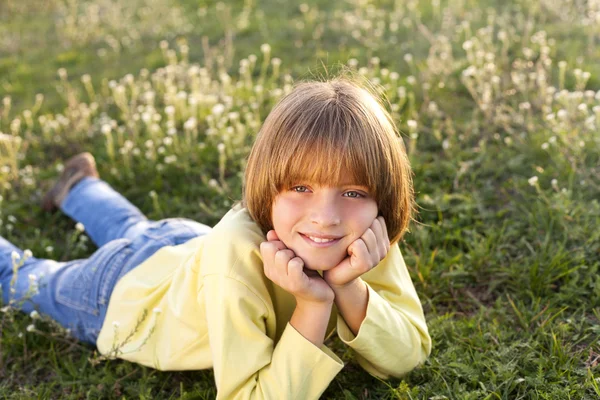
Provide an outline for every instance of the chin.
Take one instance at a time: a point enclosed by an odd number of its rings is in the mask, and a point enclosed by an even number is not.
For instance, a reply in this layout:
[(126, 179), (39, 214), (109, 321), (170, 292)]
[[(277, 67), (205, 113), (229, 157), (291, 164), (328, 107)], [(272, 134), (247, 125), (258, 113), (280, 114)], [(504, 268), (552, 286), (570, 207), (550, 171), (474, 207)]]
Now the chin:
[(304, 256), (298, 253), (298, 255), (304, 262), (306, 268), (313, 270), (325, 271), (331, 269), (339, 264), (345, 257), (327, 257), (324, 259), (319, 259), (317, 255)]

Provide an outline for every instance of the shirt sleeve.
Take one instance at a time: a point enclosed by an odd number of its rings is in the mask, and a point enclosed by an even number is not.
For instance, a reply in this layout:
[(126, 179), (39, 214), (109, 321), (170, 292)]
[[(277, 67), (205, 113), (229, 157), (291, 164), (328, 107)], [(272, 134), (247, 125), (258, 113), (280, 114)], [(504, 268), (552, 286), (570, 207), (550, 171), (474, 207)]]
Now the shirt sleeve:
[(375, 268), (362, 277), (367, 284), (369, 297), (366, 315), (356, 336), (351, 331), (341, 316), (338, 316), (337, 329), (340, 339), (356, 352), (358, 362), (370, 374), (385, 379), (391, 376), (400, 377), (425, 361), (431, 351), (431, 342), (421, 304), (411, 280), (398, 246), (394, 245), (385, 259)]
[(318, 348), (302, 336), (288, 323), (280, 339), (276, 344), (266, 333), (269, 328), (267, 324), (269, 310), (264, 301), (249, 288), (241, 282), (229, 277), (217, 274), (205, 276), (205, 299), (210, 347), (213, 360), (218, 399), (318, 399), (319, 397), (343, 366), (342, 361), (325, 346)]

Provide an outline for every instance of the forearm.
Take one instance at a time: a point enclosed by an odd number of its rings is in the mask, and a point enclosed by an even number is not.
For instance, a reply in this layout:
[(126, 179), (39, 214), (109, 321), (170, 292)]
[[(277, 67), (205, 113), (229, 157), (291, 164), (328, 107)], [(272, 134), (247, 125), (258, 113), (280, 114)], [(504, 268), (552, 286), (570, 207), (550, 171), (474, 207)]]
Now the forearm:
[(335, 294), (335, 303), (339, 313), (353, 333), (355, 335), (357, 335), (361, 325), (365, 318), (369, 299), (366, 283), (359, 277), (348, 284), (341, 287), (332, 287)]
[(332, 303), (308, 303), (298, 302), (291, 318), (290, 323), (301, 335), (312, 343), (317, 347), (321, 347), (324, 340), (329, 320), (331, 315)]

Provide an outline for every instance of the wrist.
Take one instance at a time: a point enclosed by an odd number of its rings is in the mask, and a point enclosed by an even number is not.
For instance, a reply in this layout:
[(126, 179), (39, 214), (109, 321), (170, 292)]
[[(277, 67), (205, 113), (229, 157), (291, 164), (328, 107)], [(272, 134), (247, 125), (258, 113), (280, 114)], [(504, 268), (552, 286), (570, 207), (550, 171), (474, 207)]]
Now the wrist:
[(330, 300), (319, 301), (302, 299), (303, 298), (296, 298), (296, 308), (303, 310), (309, 310), (317, 312), (321, 311), (326, 312), (330, 312), (333, 306), (334, 302), (334, 297)]
[(350, 291), (354, 291), (362, 289), (367, 284), (363, 281), (361, 277), (358, 277), (344, 284), (329, 284), (333, 291), (336, 296), (339, 294)]

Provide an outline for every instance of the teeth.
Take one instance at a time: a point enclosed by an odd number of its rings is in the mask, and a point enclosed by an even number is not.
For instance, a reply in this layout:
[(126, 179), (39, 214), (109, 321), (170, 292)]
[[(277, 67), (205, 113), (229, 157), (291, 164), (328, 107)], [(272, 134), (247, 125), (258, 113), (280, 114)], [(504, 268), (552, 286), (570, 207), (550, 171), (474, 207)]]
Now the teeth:
[(310, 236), (308, 236), (309, 238), (315, 242), (320, 243), (324, 243), (333, 241), (336, 239), (326, 239), (318, 238)]

